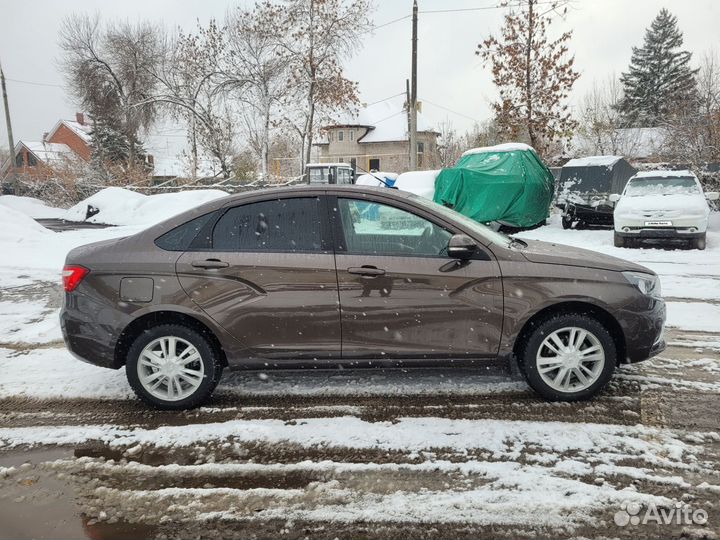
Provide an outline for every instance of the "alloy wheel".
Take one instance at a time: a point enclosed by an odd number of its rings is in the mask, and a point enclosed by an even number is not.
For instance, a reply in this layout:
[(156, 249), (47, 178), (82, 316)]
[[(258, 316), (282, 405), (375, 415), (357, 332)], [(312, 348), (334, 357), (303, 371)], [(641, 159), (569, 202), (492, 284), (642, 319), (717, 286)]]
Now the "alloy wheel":
[(203, 381), (205, 365), (197, 348), (189, 342), (181, 338), (173, 336), (164, 336), (151, 341), (141, 352), (137, 365), (138, 378), (145, 390), (156, 398), (168, 401), (178, 401), (186, 398), (193, 394)]
[(588, 330), (577, 327), (566, 327), (554, 331), (545, 338), (539, 347), (536, 357), (536, 363), (538, 372), (545, 384), (557, 391), (565, 393), (582, 391), (588, 388), (597, 381), (601, 374), (605, 363), (605, 351), (597, 337)]

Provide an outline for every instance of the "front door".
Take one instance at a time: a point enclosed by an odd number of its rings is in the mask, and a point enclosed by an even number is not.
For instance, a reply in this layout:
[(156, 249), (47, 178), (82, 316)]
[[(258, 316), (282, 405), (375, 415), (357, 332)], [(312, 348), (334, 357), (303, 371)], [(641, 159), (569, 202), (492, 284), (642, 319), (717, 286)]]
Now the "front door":
[(447, 244), (454, 231), (445, 224), (439, 224), (414, 212), (412, 207), (366, 198), (339, 197), (331, 199), (336, 244), (336, 260), (341, 308), (343, 358), (387, 359), (462, 358), (494, 357), (498, 352), (502, 327), (503, 307), (502, 283), (498, 264), (489, 250), (482, 250), (475, 261), (460, 262), (447, 257)]
[(227, 209), (219, 219), (200, 233), (200, 243), (207, 241), (205, 246), (184, 253), (177, 262), (177, 271), (182, 287), (194, 302), (219, 324), (246, 346), (252, 357), (276, 359), (288, 358), (297, 359), (330, 358), (340, 356), (340, 317), (334, 256), (331, 248), (325, 198), (312, 196), (258, 200)]

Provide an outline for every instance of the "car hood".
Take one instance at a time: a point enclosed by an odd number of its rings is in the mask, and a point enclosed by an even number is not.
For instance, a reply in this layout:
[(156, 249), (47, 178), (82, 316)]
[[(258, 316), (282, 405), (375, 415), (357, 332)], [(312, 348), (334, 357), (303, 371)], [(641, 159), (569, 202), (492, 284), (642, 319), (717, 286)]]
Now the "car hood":
[(539, 241), (523, 240), (527, 243), (527, 247), (521, 250), (522, 255), (529, 261), (535, 263), (563, 265), (615, 271), (634, 271), (655, 274), (652, 270), (645, 267), (620, 258), (602, 254), (595, 251), (554, 243)]
[(627, 212), (634, 212), (675, 211), (683, 213), (698, 213), (696, 212), (710, 209), (703, 195), (699, 194), (675, 194), (673, 195), (663, 195), (625, 196), (620, 199), (616, 206), (616, 210), (622, 213)]

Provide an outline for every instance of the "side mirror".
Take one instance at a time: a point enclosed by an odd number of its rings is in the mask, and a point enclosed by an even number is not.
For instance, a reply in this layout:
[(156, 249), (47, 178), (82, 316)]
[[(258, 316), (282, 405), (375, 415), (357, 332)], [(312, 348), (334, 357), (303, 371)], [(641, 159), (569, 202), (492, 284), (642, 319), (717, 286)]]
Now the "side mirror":
[(707, 192), (705, 195), (706, 199), (711, 201), (715, 201), (719, 199), (720, 197), (720, 193), (718, 192)]
[(616, 193), (612, 193), (614, 194), (610, 194), (608, 198), (609, 201), (614, 203), (618, 201), (621, 197), (621, 195)]
[(466, 260), (471, 258), (477, 250), (477, 243), (470, 237), (464, 234), (454, 234), (449, 241), (447, 251), (449, 257), (462, 260)]

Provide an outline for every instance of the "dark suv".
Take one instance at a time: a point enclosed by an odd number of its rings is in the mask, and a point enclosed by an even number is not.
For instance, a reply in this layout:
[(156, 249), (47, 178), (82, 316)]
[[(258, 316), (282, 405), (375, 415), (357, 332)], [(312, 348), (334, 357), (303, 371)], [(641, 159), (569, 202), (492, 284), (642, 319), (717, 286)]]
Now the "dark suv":
[(177, 409), (196, 406), (206, 400), (217, 385), (224, 367), (262, 369), (294, 367), (373, 366), (478, 365), (515, 358), (530, 385), (545, 398), (566, 401), (589, 398), (607, 383), (618, 363), (641, 361), (661, 351), (665, 309), (657, 276), (645, 267), (590, 251), (542, 242), (528, 242), (498, 234), (466, 217), (423, 198), (392, 189), (331, 186), (307, 186), (259, 191), (218, 199), (129, 237), (82, 246), (68, 253), (64, 274), (66, 292), (61, 317), (66, 346), (79, 359), (115, 370), (125, 365), (129, 384), (142, 399), (160, 408)]

